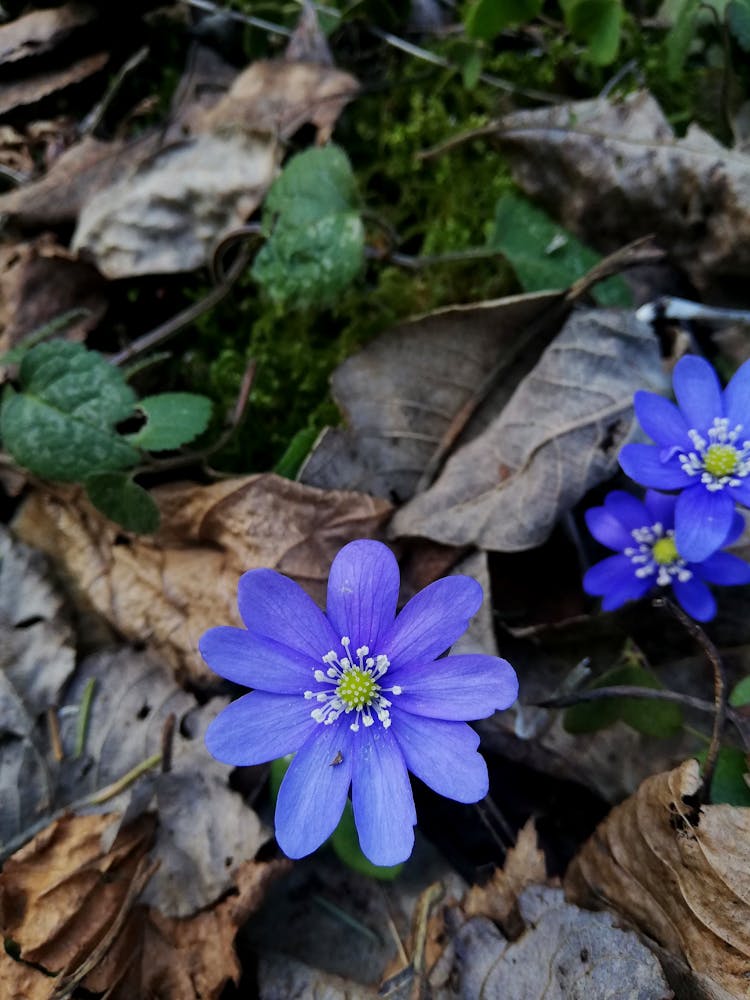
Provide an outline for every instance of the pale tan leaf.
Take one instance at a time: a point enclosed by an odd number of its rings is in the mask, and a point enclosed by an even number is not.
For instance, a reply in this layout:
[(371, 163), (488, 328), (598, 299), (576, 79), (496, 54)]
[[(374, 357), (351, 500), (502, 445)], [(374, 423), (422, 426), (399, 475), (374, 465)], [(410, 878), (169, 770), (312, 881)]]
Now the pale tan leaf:
[(14, 110), (31, 106), (56, 93), (81, 82), (104, 68), (109, 60), (109, 52), (99, 52), (82, 58), (63, 68), (47, 72), (4, 85), (0, 91), (0, 115), (4, 115)]
[(677, 138), (657, 102), (646, 91), (615, 99), (604, 98), (513, 113), (499, 120), (497, 138), (511, 163), (515, 179), (533, 197), (548, 206), (564, 225), (602, 251), (621, 245), (623, 241), (652, 233), (704, 290), (713, 278), (744, 278), (750, 265), (750, 155), (726, 148), (694, 124), (683, 138)]
[(317, 490), (268, 473), (206, 485), (176, 484), (159, 488), (152, 494), (162, 510), (162, 526), (156, 536), (123, 538), (117, 527), (97, 514), (77, 490), (31, 494), (14, 525), (20, 537), (48, 553), (62, 568), (83, 604), (103, 615), (125, 638), (145, 643), (172, 667), (180, 678), (206, 684), (216, 679), (197, 654), (198, 639), (206, 629), (221, 624), (240, 623), (236, 603), (237, 580), (248, 568), (271, 567), (295, 579), (321, 602), (330, 565), (339, 548), (352, 539), (374, 535), (392, 511), (389, 503), (362, 494)]
[(668, 950), (684, 958), (694, 971), (713, 980), (732, 996), (743, 997), (750, 995), (747, 971), (750, 966), (750, 809), (723, 805), (704, 806), (696, 818), (690, 801), (700, 786), (699, 764), (691, 759), (673, 771), (648, 778), (633, 796), (612, 811), (572, 862), (564, 881), (569, 897), (583, 905), (607, 905), (621, 913)]
[(64, 41), (73, 31), (90, 23), (96, 16), (96, 8), (87, 3), (73, 2), (57, 7), (31, 11), (7, 23), (0, 26), (0, 61), (4, 65), (43, 55)]

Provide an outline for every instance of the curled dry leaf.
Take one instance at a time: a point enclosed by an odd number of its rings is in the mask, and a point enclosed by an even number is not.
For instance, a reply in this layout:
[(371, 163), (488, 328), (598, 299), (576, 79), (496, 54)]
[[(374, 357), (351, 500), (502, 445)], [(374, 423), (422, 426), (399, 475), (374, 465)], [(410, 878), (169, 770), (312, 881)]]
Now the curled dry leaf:
[(489, 371), (495, 369), (497, 388), (484, 408), (495, 412), (507, 402), (515, 385), (530, 369), (537, 354), (554, 337), (566, 308), (560, 293), (541, 293), (443, 309), (400, 325), (382, 335), (340, 365), (332, 376), (332, 392), (344, 415), (347, 428), (326, 430), (300, 472), (302, 482), (326, 488), (352, 488), (403, 503), (416, 493), (423, 476), (438, 454), (460, 433), (473, 407), (478, 404)]
[(32, 494), (14, 524), (20, 536), (49, 554), (62, 568), (82, 603), (103, 615), (125, 638), (145, 643), (170, 665), (180, 678), (206, 685), (216, 679), (198, 656), (197, 643), (203, 631), (218, 624), (240, 623), (236, 605), (237, 580), (245, 570), (267, 566), (294, 578), (318, 600), (322, 600), (330, 563), (340, 547), (351, 539), (373, 536), (391, 513), (391, 504), (362, 494), (317, 490), (268, 473), (202, 486), (175, 484), (152, 491), (163, 515), (159, 532), (153, 537), (123, 537), (115, 526), (101, 517), (76, 490)]
[(690, 759), (674, 771), (649, 777), (632, 797), (613, 810), (572, 862), (564, 880), (568, 897), (582, 905), (612, 907), (671, 952), (685, 959), (691, 969), (734, 997), (747, 997), (749, 989), (747, 973), (750, 961), (750, 810), (726, 805), (704, 806), (696, 818), (691, 800), (701, 785), (698, 762)]
[(627, 241), (652, 232), (704, 291), (713, 279), (735, 277), (743, 280), (750, 266), (750, 155), (724, 147), (696, 125), (691, 125), (684, 138), (678, 139), (653, 96), (643, 91), (619, 100), (605, 98), (514, 113), (499, 120), (496, 134), (504, 153), (509, 157), (516, 180), (530, 195), (545, 204), (567, 228), (604, 251)]
[(592, 487), (615, 474), (620, 447), (637, 429), (631, 401), (635, 390), (646, 387), (663, 391), (658, 343), (651, 329), (628, 311), (594, 309), (575, 311), (530, 373), (524, 378), (498, 417), (467, 444), (457, 450), (434, 485), (401, 508), (394, 517), (391, 531), (400, 535), (415, 535), (454, 545), (474, 544), (490, 550), (516, 551), (534, 547), (545, 541), (561, 513), (569, 509)]
[[(97, 993), (111, 990), (111, 1000), (124, 1000), (155, 995), (171, 1000), (216, 1000), (229, 979), (238, 980), (240, 971), (233, 945), (236, 930), (261, 903), (268, 882), (288, 866), (288, 862), (244, 863), (237, 872), (233, 894), (186, 920), (171, 919), (135, 900), (154, 870), (147, 856), (154, 829), (154, 818), (147, 815), (124, 827), (118, 814), (90, 816), (66, 816), (54, 822), (7, 862), (0, 877), (0, 925), (7, 942), (23, 961), (18, 961), (5, 949), (0, 956), (0, 990), (10, 1000), (63, 1000), (79, 984)], [(104, 846), (111, 831), (118, 831), (110, 848)]]
[(0, 93), (0, 115), (4, 115), (16, 109), (29, 107), (56, 93), (81, 82), (104, 68), (109, 60), (109, 55), (106, 51), (88, 55), (61, 69), (39, 74), (26, 79), (4, 85)]
[(562, 890), (543, 886), (526, 888), (519, 898), (519, 911), (526, 928), (524, 933), (512, 944), (506, 941), (491, 921), (482, 917), (472, 918), (458, 930), (455, 940), (460, 981), (459, 996), (479, 1000), (499, 1000), (512, 997), (527, 1000), (639, 1000), (671, 1000), (674, 996), (655, 957), (640, 941), (635, 933), (618, 928), (609, 914), (587, 912), (565, 902)]

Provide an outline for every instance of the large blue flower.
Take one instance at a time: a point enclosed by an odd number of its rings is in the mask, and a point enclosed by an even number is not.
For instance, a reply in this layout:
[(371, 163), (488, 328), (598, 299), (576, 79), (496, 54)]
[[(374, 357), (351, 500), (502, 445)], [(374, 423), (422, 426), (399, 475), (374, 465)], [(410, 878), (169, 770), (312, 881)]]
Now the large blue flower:
[(669, 490), (682, 490), (677, 503), (675, 518), (676, 543), (684, 558), (699, 562), (725, 544), (732, 528), (736, 502), (750, 507), (750, 360), (743, 364), (723, 392), (713, 367), (701, 357), (685, 356), (677, 363), (672, 376), (677, 405), (655, 394), (639, 391), (634, 396), (635, 410), (642, 427), (656, 444), (628, 444), (620, 452), (620, 464), (628, 476), (646, 486)]
[[(736, 585), (750, 583), (750, 565), (731, 553), (716, 551), (701, 561), (688, 561), (681, 555), (674, 530), (675, 508), (679, 501), (677, 497), (648, 490), (644, 502), (622, 491), (612, 491), (605, 499), (604, 506), (590, 509), (585, 514), (586, 522), (593, 536), (604, 545), (621, 553), (597, 563), (585, 574), (583, 584), (587, 593), (603, 597), (602, 609), (612, 610), (631, 600), (636, 600), (655, 587), (671, 587), (675, 598), (688, 614), (700, 621), (707, 621), (715, 616), (716, 602), (706, 584)], [(732, 542), (742, 533), (744, 519), (735, 512), (727, 542)]]
[(394, 865), (411, 854), (416, 816), (407, 769), (440, 794), (466, 803), (481, 800), (489, 790), (486, 764), (477, 751), (479, 738), (466, 723), (510, 706), (517, 696), (517, 677), (504, 659), (480, 654), (440, 657), (462, 634), (483, 600), (481, 585), (464, 575), (438, 580), (412, 598), (396, 618), (400, 574), (394, 555), (381, 543), (362, 539), (344, 546), (331, 565), (325, 615), (295, 582), (271, 570), (250, 570), (239, 579), (238, 605), (246, 628), (220, 627), (209, 630), (200, 641), (200, 652), (213, 670), (230, 680), (255, 689), (225, 708), (207, 729), (206, 746), (217, 759), (233, 765), (259, 764), (294, 752), (295, 756), (280, 787), (275, 818), (277, 839), (283, 851), (292, 858), (304, 857), (323, 843), (338, 825), (351, 785), (354, 816), (363, 853), (377, 865)]

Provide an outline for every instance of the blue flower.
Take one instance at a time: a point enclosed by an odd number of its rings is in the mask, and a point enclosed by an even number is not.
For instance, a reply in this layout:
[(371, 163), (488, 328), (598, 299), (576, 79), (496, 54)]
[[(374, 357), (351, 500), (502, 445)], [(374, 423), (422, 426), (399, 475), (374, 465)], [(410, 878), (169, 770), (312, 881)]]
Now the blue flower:
[(675, 541), (684, 558), (698, 562), (726, 544), (733, 525), (735, 502), (750, 507), (750, 361), (743, 363), (723, 392), (714, 370), (708, 362), (695, 356), (685, 356), (677, 363), (672, 376), (677, 405), (657, 395), (642, 391), (635, 393), (635, 410), (642, 427), (656, 444), (628, 444), (620, 452), (620, 463), (625, 473), (641, 485), (668, 490), (682, 490), (677, 502), (675, 517)]
[[(603, 597), (602, 610), (613, 610), (627, 601), (639, 599), (654, 587), (671, 587), (675, 598), (688, 614), (700, 621), (710, 620), (716, 614), (716, 602), (706, 584), (736, 585), (750, 582), (750, 565), (731, 553), (717, 551), (700, 561), (688, 561), (681, 555), (674, 530), (675, 510), (680, 498), (648, 490), (643, 502), (622, 491), (612, 491), (605, 499), (604, 506), (590, 509), (584, 514), (591, 534), (602, 544), (621, 553), (605, 559), (592, 567), (584, 576), (583, 586), (587, 593)], [(734, 513), (727, 543), (731, 543), (742, 533), (744, 521), (740, 514)]]
[(351, 786), (354, 816), (363, 853), (376, 865), (395, 865), (412, 853), (416, 815), (407, 769), (440, 794), (466, 803), (481, 800), (489, 790), (486, 764), (477, 751), (479, 737), (466, 723), (512, 705), (518, 693), (515, 670), (503, 659), (480, 654), (440, 657), (463, 633), (482, 603), (482, 588), (474, 579), (458, 576), (438, 580), (412, 598), (396, 618), (400, 574), (394, 555), (381, 543), (361, 539), (345, 546), (337, 555), (330, 570), (325, 615), (295, 582), (269, 569), (249, 570), (239, 581), (238, 604), (246, 629), (224, 626), (209, 630), (200, 641), (200, 653), (215, 672), (253, 690), (225, 708), (207, 729), (206, 745), (215, 758), (233, 765), (257, 764), (295, 753), (278, 794), (275, 820), (277, 841), (287, 855), (297, 859), (317, 849), (337, 827)]

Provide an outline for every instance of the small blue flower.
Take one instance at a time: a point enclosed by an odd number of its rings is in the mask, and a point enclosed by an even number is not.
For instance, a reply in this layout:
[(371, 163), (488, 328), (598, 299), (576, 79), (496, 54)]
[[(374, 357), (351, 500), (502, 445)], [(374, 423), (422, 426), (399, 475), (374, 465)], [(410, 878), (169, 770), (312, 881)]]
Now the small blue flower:
[(620, 451), (620, 463), (625, 473), (641, 485), (668, 490), (682, 490), (677, 502), (675, 517), (676, 543), (684, 558), (698, 562), (726, 544), (732, 527), (736, 502), (750, 507), (750, 361), (743, 363), (723, 392), (713, 366), (699, 357), (685, 356), (674, 366), (673, 385), (677, 405), (655, 394), (639, 391), (634, 396), (635, 410), (642, 427), (656, 444), (628, 444)]
[[(604, 506), (590, 509), (584, 514), (591, 534), (602, 544), (620, 553), (605, 559), (592, 567), (584, 576), (583, 585), (587, 593), (603, 597), (602, 610), (613, 610), (628, 601), (638, 599), (655, 587), (671, 587), (675, 598), (688, 614), (700, 621), (710, 620), (716, 614), (716, 602), (706, 584), (735, 585), (750, 583), (750, 565), (731, 553), (718, 551), (699, 561), (688, 561), (680, 554), (674, 529), (675, 510), (680, 498), (648, 490), (643, 502), (622, 491), (612, 491), (605, 499)], [(738, 538), (745, 526), (742, 516), (734, 512), (727, 545)]]
[(214, 671), (230, 680), (254, 689), (224, 709), (207, 729), (206, 745), (215, 758), (237, 766), (263, 763), (293, 752), (295, 756), (279, 790), (275, 817), (277, 842), (287, 855), (296, 859), (312, 852), (328, 838), (339, 822), (351, 785), (354, 816), (362, 850), (374, 864), (388, 866), (403, 862), (412, 852), (416, 814), (407, 769), (440, 794), (464, 802), (480, 801), (488, 791), (487, 765), (477, 751), (479, 737), (466, 723), (510, 706), (518, 696), (515, 670), (504, 659), (480, 654), (440, 657), (463, 633), (482, 603), (482, 587), (464, 575), (438, 580), (412, 598), (396, 618), (400, 579), (396, 559), (384, 544), (363, 539), (344, 546), (331, 565), (325, 615), (295, 582), (269, 569), (248, 571), (239, 581), (238, 604), (246, 629), (221, 626), (203, 634), (199, 651)]

